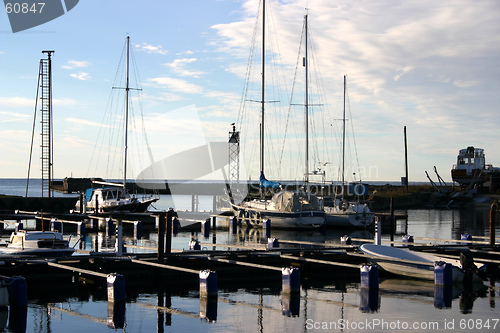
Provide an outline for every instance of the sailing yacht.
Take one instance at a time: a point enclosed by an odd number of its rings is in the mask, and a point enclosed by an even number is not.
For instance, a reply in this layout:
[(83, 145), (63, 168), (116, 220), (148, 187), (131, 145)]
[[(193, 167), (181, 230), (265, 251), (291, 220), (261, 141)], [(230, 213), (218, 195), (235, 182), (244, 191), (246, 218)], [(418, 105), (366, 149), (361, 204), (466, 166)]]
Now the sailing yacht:
[(130, 37), (127, 35), (126, 44), (126, 74), (125, 99), (125, 114), (124, 118), (125, 122), (124, 131), (124, 153), (123, 180), (121, 184), (117, 183), (95, 181), (92, 183), (99, 187), (94, 187), (86, 190), (84, 196), (85, 198), (83, 203), (77, 202), (75, 207), (78, 212), (83, 205), (85, 212), (92, 212), (96, 213), (103, 212), (112, 212), (116, 211), (125, 212), (145, 212), (151, 204), (159, 199), (151, 196), (144, 196), (140, 198), (130, 194), (126, 188), (127, 174), (128, 133), (129, 103), (129, 93), (130, 89), (129, 80), (129, 63)]
[(346, 92), (346, 76), (344, 76), (344, 94), (343, 117), (343, 129), (342, 152), (342, 179), (341, 184), (342, 194), (341, 198), (335, 198), (333, 207), (324, 206), (324, 208), (326, 215), (325, 217), (326, 227), (360, 228), (367, 227), (374, 223), (375, 218), (375, 214), (371, 212), (368, 206), (359, 202), (349, 202), (344, 199), (344, 176), (345, 154), (345, 120), (346, 122), (345, 114)]
[[(323, 226), (325, 222), (325, 215), (318, 198), (309, 192), (292, 191), (281, 190), (273, 196), (271, 200), (263, 199), (257, 199), (244, 201), (238, 205), (231, 203), (236, 215), (252, 226), (262, 226), (264, 219), (270, 220), (271, 228), (317, 228)], [(270, 189), (282, 189), (278, 183), (267, 180), (264, 173), (264, 137), (265, 133), (264, 128), (265, 114), (264, 110), (265, 64), (265, 0), (262, 0), (263, 5), (262, 9), (263, 17), (262, 56), (261, 104), (260, 148), (260, 183), (261, 193)], [(307, 130), (308, 122), (308, 109), (307, 88), (305, 106), (306, 122), (306, 177), (308, 177), (308, 134)], [(306, 57), (304, 62), (306, 67), (306, 81), (307, 79), (307, 50)], [(307, 27), (307, 14), (305, 17), (305, 24)], [(306, 179), (306, 184), (308, 188), (308, 179)], [(306, 40), (307, 38), (307, 28), (306, 30)]]

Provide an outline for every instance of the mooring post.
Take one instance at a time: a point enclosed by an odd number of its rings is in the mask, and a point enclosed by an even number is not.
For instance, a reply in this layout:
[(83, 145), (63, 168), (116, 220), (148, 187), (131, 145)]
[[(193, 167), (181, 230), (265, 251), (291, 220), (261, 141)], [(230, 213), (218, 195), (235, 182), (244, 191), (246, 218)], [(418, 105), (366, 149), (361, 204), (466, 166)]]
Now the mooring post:
[(86, 231), (86, 227), (84, 222), (78, 222), (77, 228), (77, 232), (79, 236), (85, 235)]
[(175, 215), (174, 209), (170, 208), (167, 213), (166, 218), (166, 233), (165, 250), (165, 254), (171, 254), (172, 234), (172, 221)]
[(113, 226), (113, 221), (111, 217), (109, 217), (105, 219), (105, 226), (106, 236), (110, 237), (112, 232)]
[(264, 219), (263, 221), (263, 225), (264, 235), (266, 238), (270, 238), (271, 236), (271, 220), (269, 219)]
[(27, 301), (27, 286), (25, 278), (20, 276), (14, 276), (8, 280), (7, 288), (9, 297), (9, 304), (12, 306), (22, 307), (26, 307), (28, 302)]
[(215, 230), (216, 228), (216, 222), (217, 218), (214, 214), (211, 218), (212, 222), (212, 229)]
[(201, 222), (201, 230), (204, 238), (208, 238), (210, 233), (210, 220), (209, 218), (204, 221)]
[(108, 301), (112, 302), (117, 301), (126, 301), (125, 286), (125, 279), (123, 275), (115, 273), (112, 273), (107, 275), (107, 289)]
[(496, 218), (496, 214), (498, 209), (499, 203), (499, 202), (495, 200), (492, 204), (490, 210), (490, 244), (491, 246), (495, 246), (495, 240), (496, 234), (495, 236)]
[(179, 227), (179, 220), (178, 218), (174, 216), (174, 218), (172, 220), (172, 233), (175, 237), (178, 233)]
[(377, 216), (375, 218), (375, 231), (374, 240), (375, 245), (381, 245), (381, 235), (382, 229), (381, 225), (380, 218), (381, 217)]
[(452, 264), (439, 261), (441, 262), (435, 262), (434, 267), (434, 279), (435, 285), (446, 286), (451, 286), (453, 285), (453, 281)]
[(300, 292), (300, 271), (298, 268), (286, 267), (282, 269), (282, 292), (285, 293), (293, 293)]
[(200, 290), (200, 296), (204, 297), (208, 296), (217, 295), (218, 291), (217, 280), (217, 272), (208, 270), (204, 270), (199, 272)]
[(134, 221), (134, 240), (136, 240), (141, 239), (142, 235), (142, 222), (140, 221)]
[(378, 289), (379, 287), (379, 277), (378, 266), (376, 265), (362, 265), (360, 268), (360, 280), (361, 288), (374, 289)]
[[(58, 232), (62, 233), (62, 222), (58, 221), (57, 222), (57, 218), (52, 218), (50, 224), (50, 229), (51, 231)], [(42, 222), (43, 224), (43, 221)]]
[(165, 211), (159, 214), (158, 223), (158, 253), (157, 258), (159, 263), (163, 263), (164, 259), (165, 239), (166, 216), (166, 215)]
[(279, 248), (279, 242), (277, 238), (268, 238), (268, 245), (267, 247), (268, 249)]
[(82, 214), (86, 213), (84, 211), (84, 197), (83, 192), (80, 192), (79, 195), (79, 200), (80, 206), (79, 204), (80, 208), (79, 206), (80, 212), (79, 210), (80, 214)]
[(232, 216), (229, 220), (230, 233), (234, 235), (235, 234), (237, 233), (237, 220), (236, 216)]
[[(395, 226), (394, 205), (394, 202), (393, 204), (394, 199), (392, 196), (390, 199), (390, 238), (391, 242), (395, 241), (394, 240)], [(394, 244), (395, 243), (391, 243), (391, 246), (394, 246)]]
[(123, 232), (122, 219), (117, 219), (116, 227), (115, 232), (115, 251), (117, 256), (120, 257), (123, 255), (123, 251), (124, 247), (123, 244)]

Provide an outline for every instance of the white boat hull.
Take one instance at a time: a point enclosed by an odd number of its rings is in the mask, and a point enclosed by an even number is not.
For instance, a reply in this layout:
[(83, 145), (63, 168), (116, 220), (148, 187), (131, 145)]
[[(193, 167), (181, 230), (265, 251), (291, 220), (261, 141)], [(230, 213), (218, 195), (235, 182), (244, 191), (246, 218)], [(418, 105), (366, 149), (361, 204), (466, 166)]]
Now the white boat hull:
[(348, 208), (344, 210), (339, 208), (338, 204), (334, 207), (325, 207), (325, 222), (327, 227), (359, 228), (364, 228), (369, 226), (373, 224), (375, 219), (375, 214), (370, 211), (366, 205), (358, 204), (349, 204)]
[[(360, 250), (369, 256), (370, 261), (379, 265), (383, 270), (397, 275), (421, 279), (434, 281), (434, 263), (438, 261), (443, 261), (452, 264), (452, 279), (454, 283), (459, 283), (463, 282), (465, 274), (458, 266), (461, 263), (457, 260), (452, 260), (435, 256), (431, 254), (412, 251), (408, 249), (403, 249), (386, 246), (370, 244), (364, 244), (360, 246)], [(479, 279), (479, 277), (474, 276), (474, 279)]]
[(237, 216), (242, 219), (242, 223), (257, 227), (262, 227), (265, 219), (270, 219), (271, 228), (277, 228), (281, 229), (318, 228), (324, 225), (325, 221), (325, 215), (323, 211), (313, 211), (291, 212), (290, 213), (277, 211), (275, 210), (243, 207), (239, 206), (233, 206)]

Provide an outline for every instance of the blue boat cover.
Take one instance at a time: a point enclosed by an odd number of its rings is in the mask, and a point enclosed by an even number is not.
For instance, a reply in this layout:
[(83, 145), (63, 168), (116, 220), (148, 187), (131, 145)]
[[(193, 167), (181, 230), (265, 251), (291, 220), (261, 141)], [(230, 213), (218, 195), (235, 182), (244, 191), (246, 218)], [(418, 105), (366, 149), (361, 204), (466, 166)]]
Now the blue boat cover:
[(263, 172), (261, 172), (259, 185), (260, 185), (261, 188), (266, 188), (279, 189), (281, 185), (280, 184), (279, 182), (275, 182), (267, 180), (265, 177)]
[(91, 199), (93, 192), (94, 188), (89, 188), (85, 190), (85, 193), (87, 202), (89, 202)]

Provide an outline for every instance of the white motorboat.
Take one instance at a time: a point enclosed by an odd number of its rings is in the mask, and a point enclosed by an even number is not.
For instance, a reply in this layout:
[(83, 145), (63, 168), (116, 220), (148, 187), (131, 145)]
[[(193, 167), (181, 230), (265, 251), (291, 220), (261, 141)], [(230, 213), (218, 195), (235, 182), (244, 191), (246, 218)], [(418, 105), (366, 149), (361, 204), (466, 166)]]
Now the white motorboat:
[[(444, 262), (452, 264), (452, 279), (454, 283), (458, 283), (463, 282), (466, 273), (460, 268), (461, 264), (459, 260), (454, 260), (437, 256), (432, 254), (413, 251), (409, 249), (404, 249), (387, 246), (371, 244), (364, 244), (360, 246), (360, 250), (368, 256), (370, 261), (376, 263), (385, 271), (398, 275), (428, 280), (434, 280), (434, 268), (436, 262)], [(473, 280), (480, 280), (479, 276), (474, 273)]]
[(374, 224), (375, 213), (371, 212), (369, 208), (366, 204), (362, 204), (358, 202), (348, 202), (343, 200), (337, 199), (333, 207), (324, 206), (326, 227), (360, 228), (364, 228)]
[(9, 241), (0, 248), (0, 254), (9, 255), (47, 257), (62, 257), (71, 256), (75, 250), (75, 249), (69, 247), (69, 241), (64, 239), (62, 233), (50, 231), (32, 231), (20, 230), (11, 234)]

